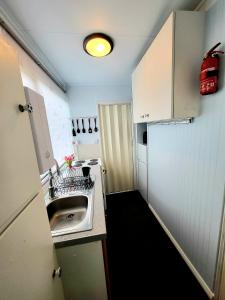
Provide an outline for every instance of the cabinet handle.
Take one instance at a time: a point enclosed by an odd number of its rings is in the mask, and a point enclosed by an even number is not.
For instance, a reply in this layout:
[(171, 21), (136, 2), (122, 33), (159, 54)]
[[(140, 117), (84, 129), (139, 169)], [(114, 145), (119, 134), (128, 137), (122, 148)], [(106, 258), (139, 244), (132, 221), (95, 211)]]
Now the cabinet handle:
[(139, 116), (142, 118), (143, 118), (146, 116), (144, 115)]
[(149, 117), (149, 114), (145, 114), (145, 117)]
[(54, 277), (57, 276), (60, 278), (62, 274), (62, 272), (61, 267), (57, 267), (59, 268), (53, 270), (52, 277), (52, 278), (56, 278)]
[(31, 104), (23, 105), (19, 104), (18, 107), (20, 112), (22, 112), (26, 111), (30, 113), (32, 113), (33, 109), (33, 108)]

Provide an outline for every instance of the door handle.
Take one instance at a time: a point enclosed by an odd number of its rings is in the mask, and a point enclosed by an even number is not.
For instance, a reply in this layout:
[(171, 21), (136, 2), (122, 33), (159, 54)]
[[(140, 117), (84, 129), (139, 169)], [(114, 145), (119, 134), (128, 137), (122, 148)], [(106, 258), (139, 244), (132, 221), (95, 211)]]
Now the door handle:
[(22, 112), (26, 111), (30, 113), (32, 113), (33, 109), (32, 105), (30, 103), (26, 105), (19, 104), (18, 107), (19, 111)]

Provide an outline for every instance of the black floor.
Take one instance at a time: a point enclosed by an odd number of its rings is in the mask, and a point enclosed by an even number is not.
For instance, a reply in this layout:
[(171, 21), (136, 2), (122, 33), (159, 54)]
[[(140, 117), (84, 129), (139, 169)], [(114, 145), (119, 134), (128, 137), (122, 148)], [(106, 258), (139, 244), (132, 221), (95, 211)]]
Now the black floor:
[(158, 300), (177, 299), (181, 300), (185, 299), (194, 300), (206, 300), (208, 299), (204, 292), (179, 254), (149, 209), (147, 205), (138, 192), (128, 192), (126, 193), (116, 194), (107, 196), (107, 228), (108, 236), (107, 241), (112, 300), (127, 299), (150, 299)]

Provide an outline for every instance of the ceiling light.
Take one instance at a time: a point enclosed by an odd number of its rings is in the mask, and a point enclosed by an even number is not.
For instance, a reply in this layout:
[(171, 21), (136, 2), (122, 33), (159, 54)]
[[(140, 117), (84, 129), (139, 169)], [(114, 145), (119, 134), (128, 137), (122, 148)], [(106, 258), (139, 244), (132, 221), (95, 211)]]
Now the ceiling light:
[(97, 57), (103, 57), (111, 53), (113, 49), (113, 43), (112, 39), (108, 36), (102, 33), (93, 33), (85, 38), (83, 43), (83, 47), (86, 53), (92, 56)]

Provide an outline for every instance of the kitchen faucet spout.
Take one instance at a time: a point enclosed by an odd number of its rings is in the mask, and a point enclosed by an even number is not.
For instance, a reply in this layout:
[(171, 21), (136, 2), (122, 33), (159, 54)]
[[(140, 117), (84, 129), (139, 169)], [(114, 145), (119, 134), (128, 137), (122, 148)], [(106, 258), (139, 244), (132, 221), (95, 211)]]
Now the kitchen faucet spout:
[[(56, 189), (56, 187), (54, 187), (53, 180), (54, 180), (54, 176), (50, 167), (49, 172), (49, 198), (53, 200), (55, 197), (56, 199), (56, 193), (55, 195)], [(57, 175), (59, 176), (61, 172), (60, 173), (60, 169), (58, 163), (56, 159), (54, 159), (55, 162)]]

